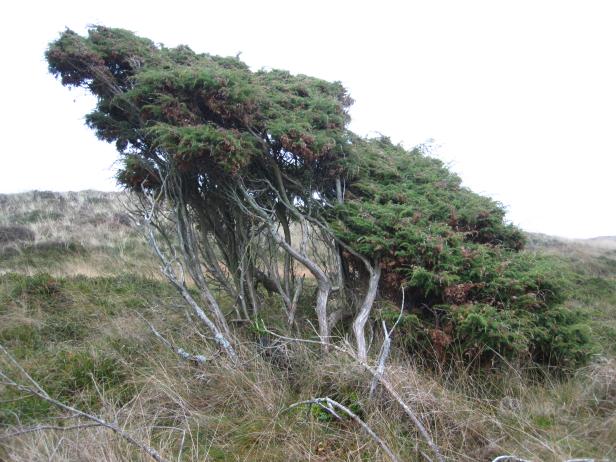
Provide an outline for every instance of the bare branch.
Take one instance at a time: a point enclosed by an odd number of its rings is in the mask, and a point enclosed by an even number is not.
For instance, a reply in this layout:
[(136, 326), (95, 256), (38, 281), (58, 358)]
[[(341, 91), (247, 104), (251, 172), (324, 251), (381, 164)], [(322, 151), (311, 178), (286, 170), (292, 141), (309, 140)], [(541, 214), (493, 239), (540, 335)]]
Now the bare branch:
[[(384, 377), (378, 375), (376, 370), (366, 362), (360, 360), (355, 352), (349, 348), (344, 348), (334, 344), (330, 345), (333, 349), (349, 356), (353, 359), (372, 376), (377, 378), (378, 381), (395, 401), (399, 404), (405, 413), (411, 420), (419, 432), (421, 436), (433, 452), (439, 462), (445, 462), (444, 458), (425, 427), (415, 413), (402, 398), (395, 389), (393, 385)], [(319, 344), (323, 341), (300, 339), (282, 336), (266, 329), (264, 330), (271, 335), (282, 339), (304, 343)]]
[(203, 355), (196, 355), (188, 353), (183, 348), (177, 347), (158, 332), (152, 324), (146, 319), (141, 314), (137, 313), (139, 317), (141, 317), (144, 322), (148, 324), (149, 327), (156, 337), (161, 340), (164, 344), (178, 354), (182, 359), (195, 362), (199, 364), (204, 364), (207, 362), (207, 358)]
[(314, 404), (318, 405), (339, 420), (342, 418), (335, 412), (333, 408), (336, 408), (343, 412), (350, 417), (364, 429), (369, 435), (383, 450), (393, 462), (399, 462), (400, 460), (383, 440), (356, 414), (347, 407), (336, 401), (328, 397), (323, 398), (316, 398), (295, 403), (286, 409), (288, 410), (294, 408), (300, 405), (310, 404)]
[(399, 316), (390, 330), (388, 330), (385, 322), (383, 319), (382, 323), (384, 338), (379, 355), (377, 363), (376, 376), (374, 376), (370, 387), (369, 398), (372, 399), (378, 383), (378, 378), (382, 377), (385, 369), (385, 364), (389, 354), (391, 346), (391, 337), (395, 329), (402, 317), (404, 311), (405, 299), (405, 291), (402, 287), (402, 298), (400, 312)]
[(64, 410), (94, 422), (98, 425), (107, 428), (120, 436), (134, 446), (140, 449), (146, 453), (153, 459), (158, 462), (168, 462), (155, 449), (138, 440), (116, 424), (105, 420), (95, 415), (87, 413), (53, 398), (33, 379), (4, 347), (0, 344), (0, 349), (9, 360), (20, 372), (26, 376), (32, 386), (26, 386), (18, 383), (8, 377), (5, 373), (0, 371), (0, 376), (4, 377), (7, 381), (2, 383), (17, 390), (37, 397)]

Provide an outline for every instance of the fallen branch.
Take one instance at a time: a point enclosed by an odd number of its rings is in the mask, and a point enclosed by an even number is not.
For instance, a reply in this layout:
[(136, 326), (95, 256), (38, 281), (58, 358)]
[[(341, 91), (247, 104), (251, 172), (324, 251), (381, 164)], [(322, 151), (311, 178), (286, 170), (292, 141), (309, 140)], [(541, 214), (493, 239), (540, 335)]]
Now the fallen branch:
[(518, 458), (518, 457), (510, 455), (503, 455), (495, 458), (492, 462), (531, 462), (530, 460)]
[[(499, 456), (492, 460), (492, 462), (532, 462), (532, 461), (514, 456), (510, 455), (503, 455)], [(569, 459), (563, 462), (609, 462), (609, 460), (607, 459), (582, 458), (577, 458), (575, 459)]]
[(336, 408), (348, 415), (350, 417), (364, 429), (370, 436), (383, 450), (393, 462), (400, 462), (397, 457), (389, 447), (363, 420), (347, 407), (336, 401), (328, 397), (323, 398), (316, 398), (295, 403), (288, 407), (286, 410), (292, 409), (301, 405), (310, 404), (316, 404), (339, 420), (342, 420), (340, 416), (335, 412), (333, 408)]
[(146, 319), (142, 315), (138, 313), (138, 316), (142, 318), (145, 323), (147, 323), (150, 329), (157, 338), (161, 340), (165, 345), (171, 349), (183, 359), (188, 361), (192, 361), (200, 364), (204, 364), (207, 362), (207, 358), (203, 355), (196, 355), (189, 353), (185, 350), (179, 347), (177, 347), (170, 341), (157, 331), (155, 327)]
[(114, 432), (134, 446), (142, 450), (157, 462), (169, 462), (164, 458), (153, 448), (140, 441), (114, 423), (108, 422), (100, 417), (87, 413), (55, 399), (50, 396), (25, 370), (6, 348), (0, 344), (0, 350), (31, 385), (27, 386), (16, 382), (8, 376), (5, 372), (0, 370), (0, 378), (3, 385), (12, 387), (17, 390), (37, 397), (64, 410), (94, 422), (99, 426), (104, 427)]

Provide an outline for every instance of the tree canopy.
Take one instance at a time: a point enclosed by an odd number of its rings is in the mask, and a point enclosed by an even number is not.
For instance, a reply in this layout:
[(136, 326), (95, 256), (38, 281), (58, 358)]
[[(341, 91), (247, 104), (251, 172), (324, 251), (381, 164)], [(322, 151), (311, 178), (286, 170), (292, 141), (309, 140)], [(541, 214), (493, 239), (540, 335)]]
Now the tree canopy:
[[(563, 295), (556, 276), (541, 260), (522, 252), (524, 237), (520, 230), (506, 222), (503, 206), (462, 186), (460, 179), (437, 160), (426, 155), (420, 147), (409, 151), (385, 138), (363, 139), (348, 130), (350, 97), (342, 84), (279, 70), (252, 70), (238, 59), (196, 53), (186, 46), (168, 48), (124, 30), (95, 26), (83, 37), (67, 29), (46, 52), (50, 73), (60, 77), (63, 85), (86, 87), (99, 101), (85, 120), (101, 140), (115, 143), (122, 160), (117, 182), (139, 195), (163, 196), (172, 213), (158, 217), (171, 219), (175, 239), (168, 239), (170, 255), (177, 249), (221, 332), (228, 333), (227, 314), (209, 290), (213, 284), (231, 297), (236, 315), (255, 320), (267, 314), (266, 292), (277, 297), (290, 325), (297, 324), (298, 305), (306, 291), (302, 272), (311, 273), (316, 287), (315, 306), (321, 341), (328, 342), (333, 328), (347, 329), (351, 318), (360, 357), (367, 355), (364, 333), (369, 318), (387, 317), (388, 309), (372, 310), (400, 300), (401, 288), (407, 295), (408, 345), (413, 348), (429, 345), (441, 359), (460, 351), (470, 357), (525, 357), (548, 362), (582, 361), (589, 353), (589, 333), (579, 314), (561, 306)], [(186, 283), (175, 279), (180, 290)]]

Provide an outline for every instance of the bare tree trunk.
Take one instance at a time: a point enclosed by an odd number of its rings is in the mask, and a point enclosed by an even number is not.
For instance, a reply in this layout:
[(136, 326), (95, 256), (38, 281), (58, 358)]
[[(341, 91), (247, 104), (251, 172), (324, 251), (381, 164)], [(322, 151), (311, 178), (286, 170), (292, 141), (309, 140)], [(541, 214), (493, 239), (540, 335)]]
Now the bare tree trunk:
[(301, 253), (286, 243), (278, 234), (275, 229), (271, 229), (272, 236), (290, 255), (305, 266), (313, 275), (317, 281), (317, 290), (316, 305), (315, 309), (317, 316), (319, 327), (319, 336), (324, 346), (323, 350), (327, 350), (326, 346), (330, 340), (329, 327), (327, 317), (327, 306), (330, 293), (332, 288), (330, 280), (324, 271), (311, 259), (305, 253)]
[[(192, 309), (195, 315), (203, 322), (213, 335), (215, 341), (235, 363), (237, 360), (237, 354), (226, 337), (217, 326), (206, 314), (194, 299), (187, 289), (184, 282), (176, 276), (171, 266), (158, 246), (151, 228), (149, 228), (149, 240), (151, 245), (163, 263), (162, 272), (180, 293), (184, 299)], [(211, 302), (217, 307), (219, 306), (206, 285), (206, 294)]]
[[(199, 289), (201, 295), (214, 317), (217, 324), (224, 334), (230, 336), (230, 331), (224, 315), (218, 303), (209, 288), (204, 276), (199, 259), (191, 222), (183, 203), (175, 204), (177, 216), (177, 221), (178, 235), (180, 239), (180, 245), (185, 262), (191, 276)], [(151, 239), (155, 239), (152, 233)]]
[[(289, 254), (285, 252), (284, 257), (284, 273), (283, 275), (284, 289), (287, 294), (290, 294), (293, 275), (292, 258)], [(280, 208), (276, 208), (276, 212), (283, 230), (285, 241), (290, 245), (292, 245), (292, 240), (288, 217), (285, 214)]]
[[(316, 311), (319, 327), (319, 337), (324, 346), (322, 350), (326, 351), (330, 340), (330, 334), (327, 316), (327, 305), (332, 286), (328, 276), (312, 259), (307, 256), (305, 250), (298, 251), (291, 246), (277, 233), (275, 229), (271, 229), (272, 237), (294, 258), (305, 266), (313, 275), (317, 282), (317, 293), (315, 311)], [(307, 233), (306, 229), (307, 225), (305, 219), (301, 218), (301, 224), (303, 233)]]
[(255, 290), (253, 270), (252, 266), (249, 261), (246, 265), (245, 279), (244, 282), (246, 284), (250, 301), (252, 307), (252, 311), (253, 317), (256, 321), (259, 313), (260, 307), (259, 299)]
[[(175, 249), (170, 249), (175, 257), (170, 261), (158, 245), (154, 232), (152, 222), (159, 205), (157, 199), (145, 193), (146, 198), (149, 202), (149, 210), (144, 211), (144, 224), (147, 238), (150, 245), (162, 263), (161, 269), (163, 273), (172, 284), (180, 293), (184, 299), (192, 309), (193, 313), (198, 317), (213, 335), (215, 341), (225, 352), (233, 362), (237, 362), (237, 354), (228, 339), (230, 332), (219, 305), (209, 289), (200, 268), (192, 268), (195, 272), (195, 276), (203, 278), (199, 280), (201, 293), (205, 300), (211, 313), (221, 322), (220, 326), (224, 326), (227, 330), (222, 330), (216, 323), (212, 321), (194, 299), (186, 287), (183, 268), (175, 255)], [(191, 234), (180, 235), (181, 246), (187, 245), (189, 247), (181, 249), (184, 255), (191, 250)], [(173, 267), (174, 262), (179, 265), (179, 277)], [(191, 261), (185, 260), (190, 267)], [(186, 228), (181, 231), (187, 232)]]
[(368, 288), (365, 297), (353, 323), (353, 329), (356, 340), (358, 358), (363, 362), (367, 362), (367, 349), (365, 335), (365, 325), (369, 317), (374, 301), (376, 297), (381, 273), (381, 269), (377, 261), (374, 267), (369, 267), (370, 273)]
[(211, 321), (205, 313), (192, 297), (184, 285), (177, 280), (174, 275), (171, 275), (167, 272), (163, 271), (164, 273), (172, 283), (178, 290), (200, 320), (206, 325), (213, 335), (216, 342), (234, 362), (237, 362), (237, 355), (234, 349), (228, 340), (218, 328), (215, 323)]
[(330, 341), (330, 332), (327, 313), (327, 307), (329, 295), (331, 291), (331, 283), (327, 280), (319, 280), (318, 285), (315, 311), (316, 309), (319, 327), (319, 336), (322, 343), (323, 341), (323, 350), (326, 351), (328, 350), (327, 346)]
[(299, 297), (302, 291), (305, 277), (303, 275), (297, 284), (296, 283), (295, 292), (291, 301), (291, 305), (288, 312), (288, 323), (291, 328), (294, 325), (297, 308)]

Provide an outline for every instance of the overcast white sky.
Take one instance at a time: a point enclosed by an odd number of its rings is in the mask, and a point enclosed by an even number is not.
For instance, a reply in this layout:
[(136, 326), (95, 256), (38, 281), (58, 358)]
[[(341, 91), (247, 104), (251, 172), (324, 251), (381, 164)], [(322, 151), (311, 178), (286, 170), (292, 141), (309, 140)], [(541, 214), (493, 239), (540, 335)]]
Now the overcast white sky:
[(95, 2), (58, 0), (51, 2), (7, 2), (0, 20), (2, 69), (0, 90), (2, 139), (0, 146), (0, 193), (33, 190), (115, 189), (113, 177), (116, 154), (112, 146), (99, 142), (82, 121), (95, 102), (88, 96), (62, 88), (47, 72), (43, 56), (46, 46), (65, 26), (84, 34), (87, 23), (127, 28), (168, 46), (187, 44), (197, 52), (241, 56), (252, 68), (278, 68), (343, 82), (354, 99), (352, 129), (361, 134), (380, 132), (409, 147), (433, 138), (438, 147), (435, 154), (449, 164), (472, 190), (492, 196), (507, 206), (510, 220), (527, 230), (572, 237), (616, 235), (616, 3), (609, 1), (494, 1), (220, 1), (115, 1)]

